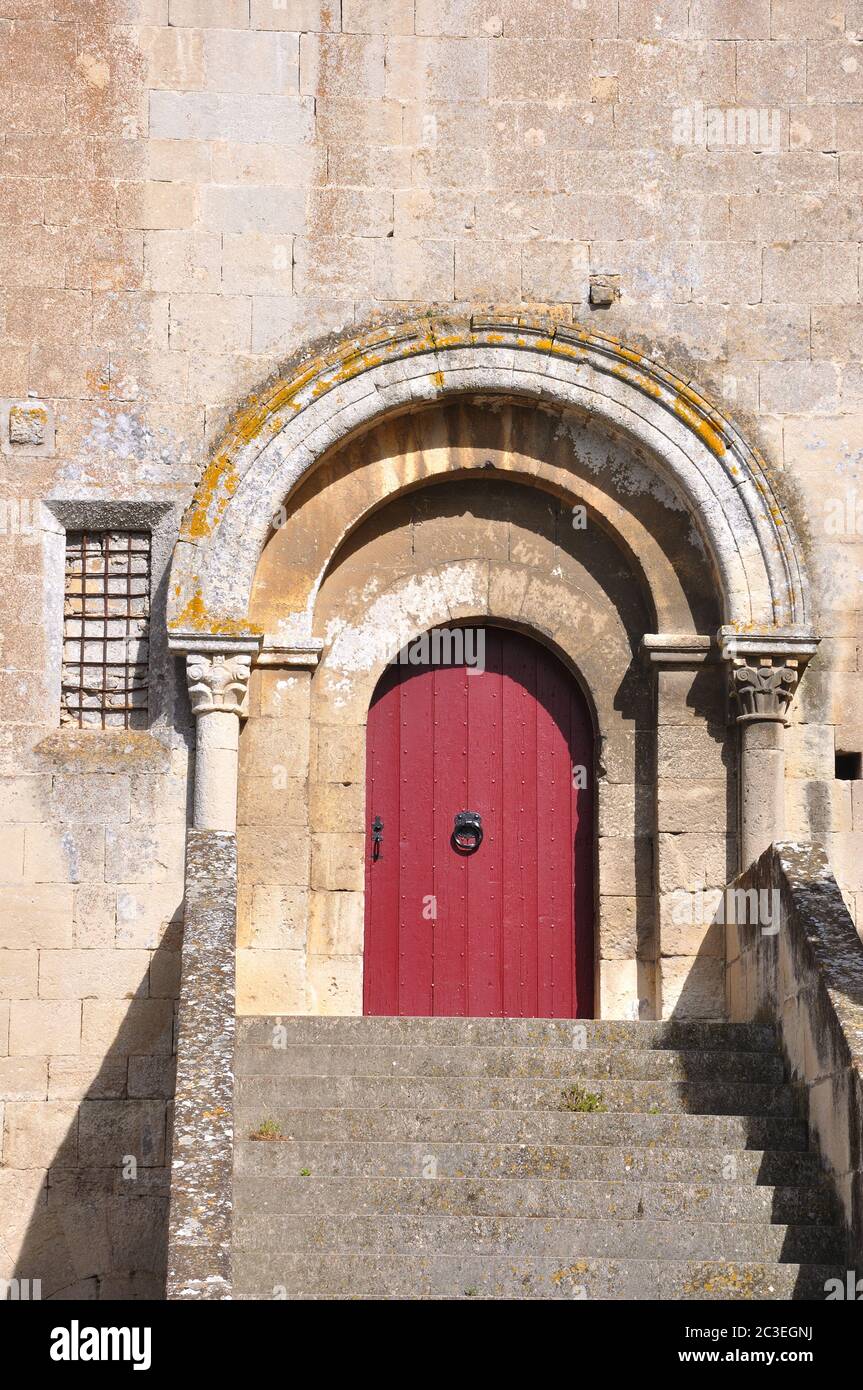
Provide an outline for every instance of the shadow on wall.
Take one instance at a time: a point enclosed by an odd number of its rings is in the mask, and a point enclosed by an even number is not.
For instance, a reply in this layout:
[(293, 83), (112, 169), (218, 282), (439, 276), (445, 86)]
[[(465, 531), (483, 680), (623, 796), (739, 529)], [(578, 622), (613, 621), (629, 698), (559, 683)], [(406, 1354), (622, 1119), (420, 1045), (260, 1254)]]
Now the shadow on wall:
[[(657, 749), (657, 792), (660, 811), (656, 836), (660, 865), (664, 859), (667, 882), (663, 883), (659, 865), (655, 864), (660, 954), (657, 964), (657, 986), (665, 1014), (673, 1020), (722, 1020), (726, 1019), (724, 911), (722, 894), (738, 870), (739, 757), (735, 730), (728, 727), (724, 678), (712, 663), (686, 678), (689, 685), (684, 705), (696, 716), (691, 726), (700, 740), (690, 748), (687, 724), (660, 726), (658, 736), (660, 745), (664, 735), (685, 735), (679, 743), (669, 742), (664, 759), (661, 747)], [(698, 789), (704, 805), (687, 799), (691, 786)], [(670, 758), (667, 775), (662, 773)]]
[[(694, 1206), (690, 1218), (694, 1238), (698, 1224), (721, 1218), (722, 1269), (715, 1259), (704, 1264), (713, 1290), (726, 1286), (731, 1297), (750, 1298), (748, 1268), (772, 1263), (795, 1267), (788, 1297), (809, 1301), (826, 1297), (828, 1278), (844, 1279), (845, 1254), (841, 1215), (821, 1154), (808, 1133), (806, 1094), (787, 1065), (777, 1027), (764, 1016), (764, 1022), (749, 1024), (751, 1032), (732, 1043), (717, 1042), (715, 1052), (704, 1045), (697, 1049), (681, 1036), (662, 1045), (680, 1048), (681, 1110), (683, 1114), (716, 1117), (728, 1126), (727, 1135), (713, 1136), (710, 1160), (718, 1189), (731, 1195), (732, 1219), (720, 1212), (712, 1218)], [(728, 1019), (725, 991), (726, 914), (740, 910), (726, 896), (715, 912), (670, 1016), (683, 1030), (694, 1022)], [(681, 1225), (681, 1260), (689, 1257), (686, 1247), (689, 1234), (685, 1220)], [(735, 867), (730, 858), (727, 883), (734, 886)], [(769, 919), (765, 942), (774, 940)], [(737, 842), (729, 840), (729, 856), (733, 856)]]
[[(79, 1100), (32, 1100), (7, 1103), (5, 1159), (0, 1175), (11, 1198), (4, 1218), (5, 1240), (19, 1252), (11, 1274), (19, 1280), (40, 1280), (42, 1299), (160, 1299), (165, 1296), (171, 1108), (175, 1073), (175, 1024), (181, 932), (179, 907), (135, 997), (122, 1001), (126, 1010), (111, 1041), (99, 1050), (104, 1059)], [(51, 1061), (52, 1088), (62, 1096), (64, 1070), (70, 1085), (84, 1058)], [(164, 997), (152, 997), (153, 979), (166, 982)]]

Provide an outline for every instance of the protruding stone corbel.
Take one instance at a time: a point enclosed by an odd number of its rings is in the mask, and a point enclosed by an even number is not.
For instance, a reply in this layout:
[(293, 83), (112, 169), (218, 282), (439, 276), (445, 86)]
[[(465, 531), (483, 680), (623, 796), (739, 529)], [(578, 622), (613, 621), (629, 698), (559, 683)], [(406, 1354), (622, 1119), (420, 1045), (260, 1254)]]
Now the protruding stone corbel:
[(193, 714), (197, 717), (217, 711), (226, 712), (242, 717), (246, 717), (248, 705), (248, 687), (251, 669), (251, 657), (247, 654), (228, 654), (215, 652), (210, 654), (196, 653), (187, 654), (186, 671), (189, 695)]
[(711, 636), (690, 633), (676, 634), (666, 634), (645, 634), (642, 639), (640, 648), (642, 660), (648, 665), (669, 669), (676, 667), (693, 667), (702, 665), (710, 659), (714, 644)]

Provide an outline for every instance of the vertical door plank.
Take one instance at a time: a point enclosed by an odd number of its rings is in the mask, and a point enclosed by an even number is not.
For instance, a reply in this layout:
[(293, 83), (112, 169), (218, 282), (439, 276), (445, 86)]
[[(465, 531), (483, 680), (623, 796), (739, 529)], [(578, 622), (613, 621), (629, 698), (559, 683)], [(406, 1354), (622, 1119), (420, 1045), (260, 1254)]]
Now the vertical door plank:
[(538, 1010), (548, 1017), (571, 1017), (573, 1011), (574, 977), (573, 844), (572, 819), (573, 788), (570, 760), (571, 734), (570, 682), (561, 665), (546, 651), (538, 661), (537, 841), (536, 850), (541, 906), (538, 925), (541, 966)]
[[(399, 726), (399, 690), (395, 672), (391, 670), (386, 673), (370, 707), (367, 728), (367, 768), (365, 857), (366, 879), (366, 924), (364, 962), (364, 1014), (398, 1013), (399, 950), (399, 881), (400, 877), (399, 774), (400, 757)], [(371, 824), (377, 815), (384, 821), (384, 836), (379, 859), (372, 860)]]
[(505, 641), (502, 698), (505, 729), (503, 799), (504, 877), (504, 1012), (507, 1017), (538, 1016), (538, 954), (537, 931), (538, 891), (536, 856), (536, 653), (533, 645), (513, 634)]
[(575, 996), (573, 1003), (573, 1016), (578, 1017), (593, 1017), (596, 990), (595, 971), (595, 757), (593, 724), (585, 698), (573, 681), (570, 693), (571, 717), (571, 757), (574, 766), (584, 769), (583, 785), (573, 789), (574, 888)]
[(503, 1011), (502, 976), (502, 848), (501, 821), (502, 803), (501, 758), (503, 734), (503, 717), (501, 705), (501, 631), (490, 627), (486, 634), (484, 671), (467, 675), (468, 723), (468, 784), (466, 809), (478, 811), (482, 817), (483, 839), (479, 849), (466, 859), (467, 911), (468, 1008), (471, 1016), (500, 1016)]
[(435, 715), (433, 729), (435, 774), (434, 779), (434, 837), (435, 877), (438, 912), (434, 935), (434, 1013), (446, 1015), (465, 1015), (467, 1011), (468, 942), (467, 935), (467, 861), (452, 848), (451, 839), (455, 813), (467, 807), (468, 785), (468, 681), (481, 678), (468, 677), (465, 666), (437, 666), (429, 677), (435, 693)]
[(400, 730), (400, 875), (399, 914), (400, 924), (399, 1013), (403, 1015), (428, 1015), (434, 1013), (434, 943), (436, 924), (433, 918), (423, 915), (423, 907), (435, 893), (435, 850), (433, 801), (429, 791), (434, 786), (435, 748), (429, 733), (436, 719), (433, 684), (425, 670), (404, 667), (400, 688), (399, 726)]

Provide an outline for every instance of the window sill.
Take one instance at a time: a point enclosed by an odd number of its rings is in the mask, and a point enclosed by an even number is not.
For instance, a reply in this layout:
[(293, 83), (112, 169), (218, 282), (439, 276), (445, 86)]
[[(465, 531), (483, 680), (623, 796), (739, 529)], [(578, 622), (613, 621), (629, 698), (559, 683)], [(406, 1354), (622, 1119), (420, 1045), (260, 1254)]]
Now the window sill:
[(60, 770), (75, 772), (168, 771), (170, 764), (170, 749), (148, 732), (124, 730), (91, 730), (67, 727), (53, 732), (38, 744), (33, 751)]

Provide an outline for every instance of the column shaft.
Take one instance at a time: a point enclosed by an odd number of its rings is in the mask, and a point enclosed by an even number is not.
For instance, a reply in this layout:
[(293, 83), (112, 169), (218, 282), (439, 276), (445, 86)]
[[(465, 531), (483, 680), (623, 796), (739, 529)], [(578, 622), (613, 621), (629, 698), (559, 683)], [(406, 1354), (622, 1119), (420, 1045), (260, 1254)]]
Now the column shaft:
[(249, 654), (211, 653), (192, 653), (187, 656), (187, 677), (192, 710), (196, 717), (196, 742), (194, 804), (194, 826), (196, 830), (209, 830), (232, 834), (236, 832), (240, 719), (245, 715), (250, 667)]
[(198, 716), (196, 723), (196, 746), (194, 800), (194, 825), (196, 830), (212, 830), (231, 833), (236, 831), (237, 809), (239, 733), (239, 718), (235, 712), (227, 710), (212, 710)]
[(775, 720), (765, 721), (751, 720), (740, 724), (740, 858), (742, 870), (752, 864), (771, 843), (782, 838), (784, 831), (784, 777), (785, 773), (784, 724)]

